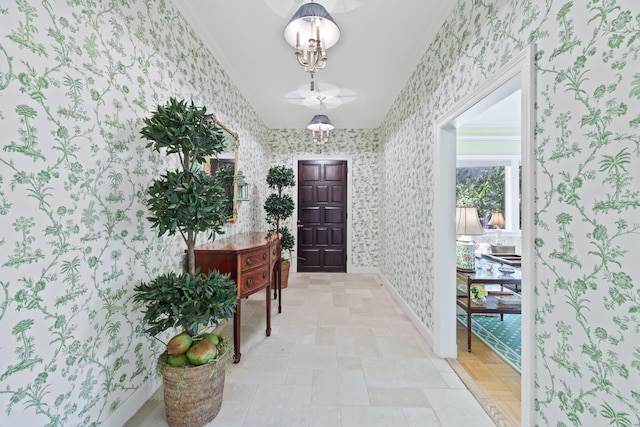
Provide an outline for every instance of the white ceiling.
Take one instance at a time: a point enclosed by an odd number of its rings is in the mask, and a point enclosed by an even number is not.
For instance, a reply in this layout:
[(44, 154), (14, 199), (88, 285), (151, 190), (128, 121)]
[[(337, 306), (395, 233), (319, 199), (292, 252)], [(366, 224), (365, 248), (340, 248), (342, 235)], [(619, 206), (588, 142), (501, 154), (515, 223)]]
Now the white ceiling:
[[(375, 128), (379, 126), (455, 3), (447, 0), (319, 0), (340, 27), (341, 37), (338, 43), (327, 51), (328, 59), (326, 68), (315, 75), (316, 90), (326, 96), (323, 109), (337, 128)], [(261, 118), (269, 128), (304, 128), (320, 108), (316, 93), (309, 91), (310, 76), (297, 63), (293, 48), (284, 40), (283, 31), (290, 18), (301, 5), (308, 2), (303, 0), (173, 0), (175, 4)]]
[(521, 118), (521, 90), (519, 89), (488, 107), (481, 112), (472, 116), (457, 127), (463, 128), (486, 127), (502, 127), (506, 126), (513, 127), (520, 126)]

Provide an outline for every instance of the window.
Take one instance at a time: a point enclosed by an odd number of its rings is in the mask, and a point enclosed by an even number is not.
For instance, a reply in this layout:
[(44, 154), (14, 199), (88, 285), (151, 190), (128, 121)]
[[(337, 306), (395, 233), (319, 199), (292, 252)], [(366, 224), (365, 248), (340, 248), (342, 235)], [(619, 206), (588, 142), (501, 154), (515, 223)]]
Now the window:
[(488, 223), (493, 211), (503, 212), (505, 220), (504, 231), (519, 231), (521, 222), (520, 204), (521, 182), (521, 168), (519, 156), (478, 156), (457, 156), (457, 165), (456, 201), (457, 205), (465, 204), (469, 206), (477, 206), (479, 215), (484, 228), (492, 228)]

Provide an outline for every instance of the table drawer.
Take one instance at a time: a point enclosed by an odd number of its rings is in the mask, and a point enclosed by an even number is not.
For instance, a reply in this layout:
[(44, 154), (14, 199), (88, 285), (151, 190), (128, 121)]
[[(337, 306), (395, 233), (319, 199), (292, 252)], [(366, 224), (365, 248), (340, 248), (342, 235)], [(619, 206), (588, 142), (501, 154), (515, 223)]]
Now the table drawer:
[(269, 270), (270, 272), (268, 264), (255, 270), (244, 272), (242, 275), (242, 280), (240, 284), (240, 295), (244, 295), (246, 293), (251, 293), (252, 291), (260, 289), (267, 285), (270, 279)]
[(257, 267), (268, 262), (269, 258), (269, 248), (263, 248), (265, 249), (244, 254), (241, 255), (241, 270), (243, 271)]

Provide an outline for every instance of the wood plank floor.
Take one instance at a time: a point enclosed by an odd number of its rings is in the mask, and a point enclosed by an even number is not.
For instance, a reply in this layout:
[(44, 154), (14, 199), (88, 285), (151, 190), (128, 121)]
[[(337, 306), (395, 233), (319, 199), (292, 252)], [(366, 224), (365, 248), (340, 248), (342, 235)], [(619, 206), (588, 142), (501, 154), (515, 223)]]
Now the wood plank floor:
[(477, 385), (480, 390), (495, 407), (499, 413), (497, 418), (503, 417), (505, 422), (495, 422), (499, 425), (521, 426), (521, 374), (500, 358), (494, 351), (472, 334), (472, 351), (467, 353), (467, 334), (464, 326), (457, 322), (457, 337), (458, 357), (457, 361), (460, 366)]

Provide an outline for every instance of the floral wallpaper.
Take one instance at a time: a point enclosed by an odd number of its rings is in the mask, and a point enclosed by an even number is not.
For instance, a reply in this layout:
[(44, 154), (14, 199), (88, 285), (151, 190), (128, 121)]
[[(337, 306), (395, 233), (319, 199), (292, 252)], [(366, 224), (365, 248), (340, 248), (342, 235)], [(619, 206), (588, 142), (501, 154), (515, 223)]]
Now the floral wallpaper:
[[(80, 0), (58, 1), (3, 1), (0, 7), (0, 152), (0, 255), (0, 329), (2, 356), (0, 364), (0, 425), (59, 426), (120, 425), (133, 414), (120, 408), (153, 374), (158, 345), (140, 332), (140, 309), (130, 303), (133, 285), (179, 265), (182, 243), (176, 238), (157, 239), (146, 218), (144, 187), (168, 166), (163, 158), (147, 149), (139, 136), (142, 119), (171, 96), (188, 99), (205, 106), (241, 136), (241, 167), (250, 183), (260, 180), (255, 171), (264, 163), (264, 151), (259, 143), (267, 139), (268, 131), (211, 55), (196, 37), (171, 3), (159, 0), (99, 2)], [(260, 227), (242, 205), (239, 223), (227, 227), (228, 234)]]
[[(267, 130), (208, 50), (201, 44), (170, 2), (158, 0), (122, 0), (117, 2), (16, 0), (0, 4), (0, 148), (0, 217), (4, 226), (0, 232), (0, 332), (3, 354), (0, 370), (0, 425), (118, 425), (132, 414), (125, 407), (153, 375), (155, 345), (139, 331), (139, 310), (129, 302), (133, 285), (177, 264), (182, 249), (178, 240), (156, 238), (146, 222), (143, 189), (152, 177), (167, 166), (163, 158), (145, 150), (138, 134), (142, 118), (170, 96), (189, 98), (207, 107), (240, 135), (240, 166), (251, 186), (251, 201), (241, 203), (239, 222), (226, 228), (228, 233), (263, 228), (264, 177), (269, 164), (292, 163), (294, 156), (321, 154), (303, 130)], [(461, 0), (422, 58), (379, 130), (346, 129), (334, 131), (322, 154), (353, 157), (353, 266), (379, 268), (430, 330), (433, 326), (433, 224), (433, 150), (433, 122), (530, 43), (537, 43), (535, 166), (535, 236), (536, 300), (534, 372), (535, 422), (539, 426), (640, 425), (640, 274), (634, 267), (637, 258), (640, 163), (640, 3), (633, 0)]]
[[(382, 191), (379, 234), (381, 244), (380, 269), (429, 328), (433, 328), (433, 280), (431, 260), (435, 249), (431, 244), (433, 229), (429, 220), (437, 206), (433, 206), (433, 164), (434, 122), (530, 43), (537, 44), (535, 159), (535, 240), (536, 298), (534, 371), (535, 401), (533, 405), (536, 426), (635, 426), (640, 424), (640, 274), (637, 269), (640, 208), (640, 2), (620, 0), (562, 1), (538, 0), (461, 1), (428, 49), (379, 131), (383, 148)], [(408, 213), (398, 219), (397, 211)]]

